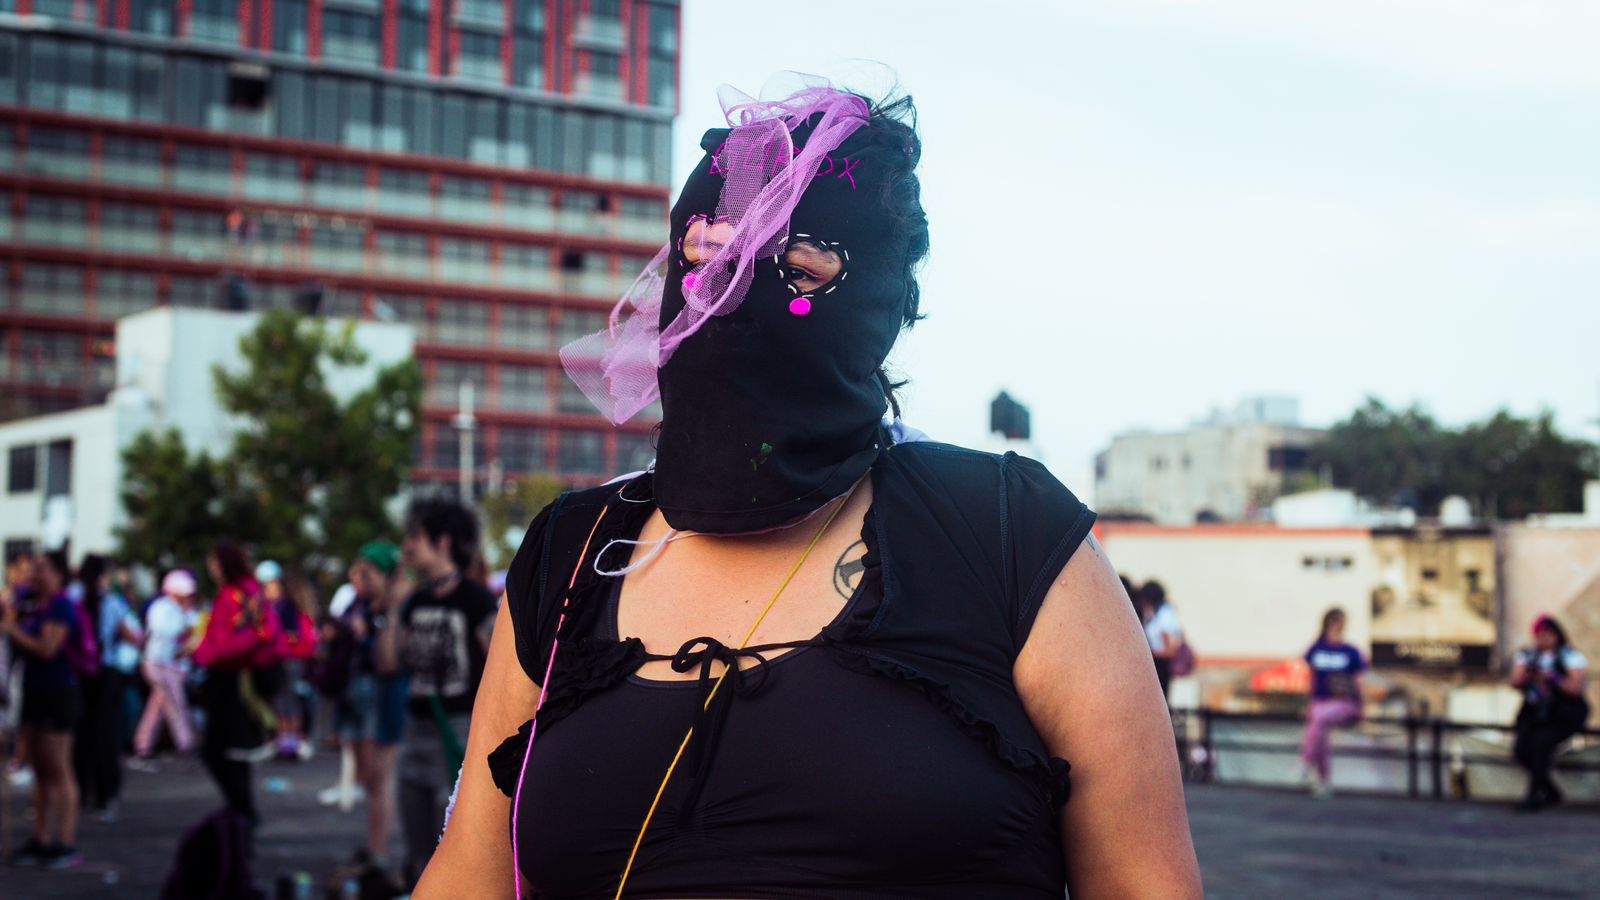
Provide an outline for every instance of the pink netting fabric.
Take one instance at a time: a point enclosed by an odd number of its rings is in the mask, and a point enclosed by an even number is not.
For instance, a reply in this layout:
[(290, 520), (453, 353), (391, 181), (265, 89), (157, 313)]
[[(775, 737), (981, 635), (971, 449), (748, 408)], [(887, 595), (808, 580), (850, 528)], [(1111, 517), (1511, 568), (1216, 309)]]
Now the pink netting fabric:
[[(828, 155), (867, 121), (869, 110), (862, 98), (833, 88), (825, 79), (788, 72), (783, 79), (770, 81), (762, 93), (782, 99), (756, 99), (724, 84), (718, 97), (732, 132), (715, 154), (715, 166), (725, 179), (714, 221), (733, 225), (731, 237), (717, 246), (715, 254), (696, 265), (684, 279), (685, 308), (662, 330), (659, 324), (663, 290), (673, 258), (671, 245), (663, 246), (614, 307), (603, 330), (571, 342), (559, 351), (564, 369), (593, 404), (614, 424), (626, 421), (659, 398), (657, 369), (668, 361), (676, 347), (701, 327), (708, 317), (730, 314), (745, 300), (757, 259), (783, 253), (787, 246), (789, 223), (795, 206)], [(796, 155), (791, 134), (799, 125), (820, 114), (804, 147)]]

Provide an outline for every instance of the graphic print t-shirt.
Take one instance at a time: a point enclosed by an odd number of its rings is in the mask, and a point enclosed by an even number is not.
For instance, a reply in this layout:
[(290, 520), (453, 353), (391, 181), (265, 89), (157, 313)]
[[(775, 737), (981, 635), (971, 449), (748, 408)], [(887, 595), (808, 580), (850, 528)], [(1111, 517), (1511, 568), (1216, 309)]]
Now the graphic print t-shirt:
[(1312, 671), (1312, 696), (1313, 700), (1334, 699), (1358, 699), (1355, 677), (1366, 670), (1367, 665), (1359, 650), (1346, 643), (1332, 643), (1320, 640), (1308, 650), (1305, 658)]
[(438, 694), (447, 713), (463, 713), (471, 710), (484, 667), (486, 652), (477, 635), (495, 613), (495, 600), (485, 587), (463, 578), (449, 594), (436, 597), (431, 589), (423, 588), (409, 597), (401, 612), (401, 623), (408, 630), (402, 663), (410, 675), (411, 692), (410, 709), (413, 716), (428, 717), (432, 715), (431, 696)]

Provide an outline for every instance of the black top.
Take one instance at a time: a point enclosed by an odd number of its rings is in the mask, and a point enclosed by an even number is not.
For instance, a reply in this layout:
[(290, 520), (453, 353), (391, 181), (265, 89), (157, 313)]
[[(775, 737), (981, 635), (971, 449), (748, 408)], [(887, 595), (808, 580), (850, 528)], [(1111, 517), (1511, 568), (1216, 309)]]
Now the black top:
[[(1065, 882), (1057, 811), (1067, 795), (1066, 761), (1052, 759), (1027, 718), (1011, 682), (1011, 667), (1054, 576), (1091, 528), (1094, 516), (1038, 463), (925, 443), (899, 445), (884, 453), (873, 467), (874, 501), (862, 529), (867, 549), (861, 585), (838, 618), (800, 648), (732, 675), (710, 710), (701, 711), (711, 658), (729, 661), (735, 652), (703, 639), (672, 651), (678, 671), (701, 671), (700, 682), (647, 682), (634, 673), (651, 656), (637, 639), (617, 640), (614, 609), (621, 580), (593, 575), (592, 554), (616, 537), (636, 537), (653, 508), (648, 502), (619, 502), (617, 486), (567, 495), (535, 519), (507, 578), (508, 601), (521, 664), (533, 681), (543, 682), (553, 628), (579, 552), (602, 507), (610, 508), (574, 585), (517, 817), (519, 867), (541, 898), (612, 897), (640, 823), (679, 743), (692, 724), (696, 735), (662, 799), (627, 885), (629, 897), (1061, 898)], [(513, 796), (522, 767), (528, 725), (489, 759), (499, 787)], [(647, 475), (621, 488), (627, 500), (650, 497)]]
[(462, 576), (451, 593), (436, 597), (430, 588), (420, 588), (408, 598), (400, 611), (400, 622), (407, 630), (402, 663), (411, 676), (409, 709), (413, 716), (432, 717), (432, 695), (439, 694), (446, 713), (470, 713), (484, 668), (487, 655), (477, 634), (495, 613), (495, 599), (486, 588)]

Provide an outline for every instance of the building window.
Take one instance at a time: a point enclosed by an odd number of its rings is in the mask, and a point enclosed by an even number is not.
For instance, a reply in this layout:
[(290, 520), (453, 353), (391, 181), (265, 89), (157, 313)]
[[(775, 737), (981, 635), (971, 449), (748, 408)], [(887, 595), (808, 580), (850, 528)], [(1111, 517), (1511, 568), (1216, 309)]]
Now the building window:
[(97, 5), (83, 0), (34, 0), (32, 9), (34, 14), (70, 21), (92, 23)]
[(604, 313), (573, 310), (565, 310), (561, 312), (557, 340), (558, 346), (563, 346), (577, 339), (597, 332), (606, 326), (608, 316)]
[(50, 177), (77, 179), (87, 178), (90, 173), (91, 164), (88, 133), (39, 126), (31, 129), (27, 154), (27, 169), (30, 173)]
[(311, 184), (312, 192), (312, 202), (317, 205), (347, 208), (364, 208), (367, 204), (367, 174), (365, 165), (353, 163), (318, 162), (314, 170)]
[(624, 87), (620, 76), (621, 68), (621, 53), (591, 50), (587, 52), (588, 62), (587, 71), (579, 72), (576, 84), (576, 93), (597, 98), (621, 101), (624, 97)]
[(502, 426), (499, 430), (498, 457), (505, 472), (517, 474), (542, 471), (547, 467), (547, 440), (545, 432), (538, 429)]
[(503, 70), (500, 52), (501, 39), (499, 35), (467, 31), (459, 33), (460, 49), (456, 62), (455, 73), (459, 78), (498, 84), (503, 81)]
[(558, 468), (562, 473), (581, 474), (600, 474), (606, 472), (606, 462), (604, 456), (604, 435), (598, 432), (584, 431), (564, 431), (559, 435), (558, 450)]
[(305, 56), (309, 53), (308, 32), (308, 5), (306, 0), (276, 0), (273, 9), (273, 25), (274, 29), (273, 46), (278, 52), (300, 56)]
[(129, 25), (132, 30), (164, 36), (173, 34), (175, 0), (130, 0)]
[(555, 285), (554, 273), (550, 267), (550, 250), (540, 246), (503, 243), (501, 249), (499, 284), (524, 290), (552, 290)]
[(387, 274), (420, 277), (428, 277), (431, 272), (429, 238), (425, 233), (384, 231), (377, 234), (376, 243), (379, 256), (377, 263), (379, 270)]
[(79, 385), (84, 379), (85, 371), (81, 339), (77, 334), (50, 332), (23, 332), (19, 354), (20, 374), (24, 382), (39, 383), (54, 386)]
[(594, 412), (594, 406), (578, 386), (569, 378), (561, 378), (558, 390), (558, 410), (563, 413), (581, 414)]
[(81, 315), (86, 307), (85, 271), (76, 267), (35, 263), (28, 263), (22, 269), (20, 309), (30, 312), (59, 315)]
[(491, 202), (492, 187), (490, 182), (482, 179), (446, 176), (441, 180), (439, 194), (439, 216), (446, 218), (465, 221), (490, 222), (494, 220), (494, 210)]
[(485, 283), (491, 281), (490, 252), (489, 244), (483, 241), (445, 238), (439, 241), (439, 263), (438, 276), (445, 281), (456, 279), (476, 283)]
[(430, 0), (401, 0), (397, 31), (397, 52), (396, 67), (402, 70), (416, 72), (427, 72), (429, 68), (429, 24)]
[(303, 202), (303, 189), (300, 160), (292, 156), (251, 152), (246, 157), (245, 170), (244, 193), (251, 197), (279, 202), (296, 203)]
[(88, 212), (87, 204), (80, 199), (47, 195), (33, 194), (28, 197), (24, 211), (23, 234), (25, 240), (36, 243), (71, 246), (81, 246), (86, 243)]
[(371, 65), (376, 65), (379, 61), (381, 30), (379, 18), (373, 14), (341, 9), (325, 9), (323, 16), (323, 54), (326, 59)]
[(181, 144), (176, 147), (173, 161), (175, 180), (187, 190), (206, 193), (230, 194), (234, 191), (233, 156), (230, 150), (219, 147)]
[(549, 410), (546, 370), (541, 367), (502, 364), (498, 368), (499, 380), (497, 402), (498, 408), (509, 411), (532, 412), (545, 412)]
[(97, 276), (95, 292), (95, 313), (97, 318), (104, 320), (115, 319), (155, 307), (159, 304), (157, 277), (152, 274), (117, 270), (101, 270)]
[(544, 308), (505, 304), (501, 306), (501, 318), (496, 334), (497, 343), (503, 347), (532, 351), (545, 351), (550, 349), (550, 337), (548, 313)]
[(448, 299), (440, 301), (436, 315), (436, 341), (445, 344), (468, 346), (486, 346), (489, 342), (488, 305), (482, 302)]
[(38, 467), (39, 459), (38, 446), (30, 444), (11, 447), (8, 453), (8, 470), (7, 475), (8, 493), (15, 494), (32, 492), (38, 490)]
[(543, 89), (545, 68), (544, 51), (545, 40), (542, 34), (521, 31), (520, 26), (513, 38), (513, 73), (514, 81), (518, 86), (535, 89)]
[(407, 324), (415, 330), (417, 341), (428, 341), (432, 340), (431, 323), (428, 311), (428, 301), (422, 297), (395, 295), (384, 295), (375, 299), (373, 307), (374, 317), (379, 320)]
[(159, 211), (156, 207), (134, 204), (102, 201), (98, 238), (100, 248), (114, 251), (150, 254), (160, 253), (162, 248), (162, 237), (160, 232)]
[(616, 472), (625, 473), (645, 470), (653, 461), (656, 455), (652, 437), (647, 434), (618, 433), (616, 437)]
[(487, 399), (487, 367), (483, 364), (444, 360), (435, 362), (434, 376), (428, 387), (427, 406), (456, 410), (460, 408), (460, 392), (462, 383), (470, 383), (473, 387), (475, 405), (481, 407)]
[(504, 0), (456, 0), (455, 9), (455, 16), (458, 22), (469, 23), (482, 27), (499, 28), (504, 27), (505, 15)]
[(427, 216), (432, 214), (433, 204), (430, 188), (430, 176), (426, 173), (407, 170), (382, 169), (379, 178), (378, 206), (382, 211), (415, 216)]
[(317, 268), (339, 271), (360, 271), (366, 267), (366, 223), (345, 219), (313, 226), (311, 237), (311, 253), (312, 265)]
[(188, 32), (190, 38), (232, 45), (239, 42), (238, 3), (234, 0), (192, 0)]
[(104, 138), (101, 165), (101, 179), (112, 183), (148, 186), (161, 186), (165, 180), (161, 143), (153, 139), (108, 135)]

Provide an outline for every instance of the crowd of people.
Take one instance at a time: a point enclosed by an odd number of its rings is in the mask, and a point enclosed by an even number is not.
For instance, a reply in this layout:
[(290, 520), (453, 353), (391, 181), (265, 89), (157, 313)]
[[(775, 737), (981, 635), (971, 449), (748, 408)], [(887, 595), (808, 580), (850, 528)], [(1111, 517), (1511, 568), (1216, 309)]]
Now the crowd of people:
[[(219, 539), (199, 570), (179, 566), (160, 574), (159, 589), (142, 598), (134, 570), (88, 554), (73, 568), (62, 552), (12, 553), (0, 589), (0, 730), (16, 734), (15, 752), (4, 764), (12, 784), (31, 785), (31, 836), (11, 853), (10, 863), (61, 870), (82, 863), (76, 827), (82, 813), (113, 819), (118, 815), (124, 768), (151, 772), (193, 754), (219, 789), (223, 809), (213, 816), (251, 836), (262, 817), (256, 798), (256, 764), (268, 759), (307, 760), (320, 744), (334, 746), (349, 762), (338, 794), (365, 797), (366, 841), (352, 852), (352, 864), (403, 892), (421, 873), (437, 841), (466, 744), (468, 717), (484, 666), (497, 600), (485, 583), (474, 513), (453, 500), (421, 498), (409, 507), (400, 544), (377, 538), (360, 547), (346, 571), (347, 583), (322, 604), (311, 575), (269, 559), (254, 564), (244, 546)], [(389, 853), (397, 821), (404, 846), (399, 859)]]

